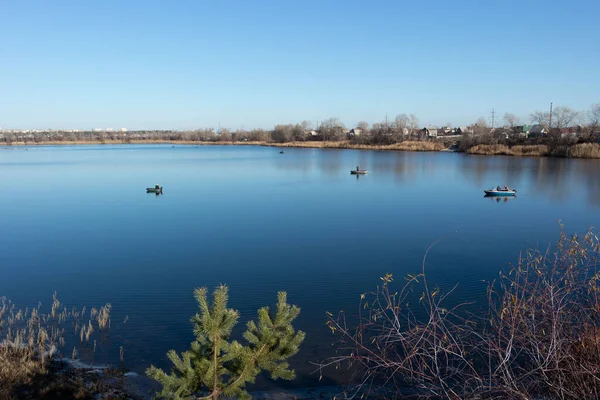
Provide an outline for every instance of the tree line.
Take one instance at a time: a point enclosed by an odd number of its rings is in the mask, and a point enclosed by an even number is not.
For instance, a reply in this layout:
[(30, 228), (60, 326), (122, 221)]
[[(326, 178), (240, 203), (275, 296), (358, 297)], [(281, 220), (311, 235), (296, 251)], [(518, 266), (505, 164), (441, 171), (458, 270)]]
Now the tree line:
[[(173, 130), (142, 130), (125, 132), (111, 131), (64, 131), (58, 130), (38, 131), (4, 132), (0, 134), (0, 141), (9, 145), (15, 142), (35, 143), (58, 142), (96, 141), (101, 143), (109, 141), (134, 142), (145, 141), (194, 141), (217, 142), (269, 142), (282, 143), (296, 141), (337, 141), (348, 140), (361, 144), (390, 144), (408, 140), (426, 140), (433, 139), (426, 128), (420, 126), (416, 115), (403, 113), (397, 115), (394, 119), (381, 121), (370, 124), (365, 121), (358, 122), (355, 127), (349, 128), (338, 118), (334, 117), (323, 120), (315, 126), (309, 121), (293, 124), (276, 124), (272, 130), (258, 129), (247, 130), (243, 129), (233, 130), (226, 128), (213, 129), (209, 128), (179, 131)], [(559, 136), (564, 129), (577, 125), (579, 129), (579, 136), (585, 140), (600, 141), (600, 103), (592, 105), (588, 111), (579, 112), (567, 106), (557, 106), (551, 111), (536, 111), (530, 114), (527, 123), (539, 125), (551, 136)], [(503, 115), (503, 127), (491, 127), (487, 120), (482, 117), (466, 127), (465, 131), (453, 129), (450, 122), (445, 124), (446, 130), (439, 136), (447, 136), (448, 132), (453, 135), (468, 133), (467, 137), (483, 137), (496, 134), (499, 139), (509, 139), (505, 136), (510, 133), (517, 133), (516, 129), (525, 124), (519, 117), (512, 113), (508, 112)]]

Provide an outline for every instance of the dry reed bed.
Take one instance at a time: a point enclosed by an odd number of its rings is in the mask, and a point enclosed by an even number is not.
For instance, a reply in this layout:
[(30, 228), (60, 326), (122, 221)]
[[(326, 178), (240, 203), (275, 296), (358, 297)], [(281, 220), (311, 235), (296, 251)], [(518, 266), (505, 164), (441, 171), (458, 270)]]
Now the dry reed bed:
[(600, 143), (581, 143), (577, 144), (570, 148), (570, 156), (574, 158), (600, 158)]
[(467, 154), (486, 155), (500, 155), (523, 156), (545, 156), (549, 155), (548, 146), (544, 145), (519, 145), (511, 147), (501, 144), (495, 144), (491, 145), (477, 145), (467, 150)]
[(96, 140), (92, 141), (51, 141), (39, 143), (30, 142), (26, 143), (22, 142), (12, 142), (13, 146), (61, 145), (91, 145), (114, 144), (152, 144), (207, 145), (245, 145), (299, 148), (315, 148), (348, 149), (383, 150), (412, 151), (440, 151), (446, 148), (441, 143), (420, 141), (408, 141), (387, 145), (380, 145), (358, 144), (347, 141), (310, 141), (277, 143), (264, 141), (201, 141), (179, 140), (143, 140), (127, 142), (119, 140), (106, 140), (102, 142)]
[(499, 155), (522, 156), (554, 156), (574, 158), (600, 158), (600, 144), (596, 143), (578, 143), (580, 144), (569, 145), (565, 147), (563, 151), (554, 152), (546, 145), (518, 145), (510, 147), (502, 144), (483, 145), (477, 145), (467, 150), (467, 154), (484, 155)]
[(264, 143), (265, 146), (284, 147), (307, 148), (349, 149), (380, 150), (413, 151), (440, 151), (446, 148), (445, 146), (437, 142), (419, 141), (407, 141), (386, 145), (381, 145), (359, 144), (346, 141), (331, 142), (325, 141), (307, 141), (305, 142), (268, 143)]
[(91, 308), (88, 313), (86, 308), (79, 310), (73, 308), (69, 309), (59, 301), (55, 292), (52, 299), (52, 304), (48, 313), (42, 313), (41, 303), (32, 308), (19, 309), (9, 300), (4, 297), (0, 299), (0, 383), (0, 399), (10, 395), (15, 388), (33, 384), (35, 379), (48, 373), (53, 362), (57, 360), (62, 360), (64, 356), (60, 350), (65, 344), (65, 337), (80, 338), (80, 348), (74, 347), (71, 353), (72, 359), (76, 359), (80, 351), (86, 352), (92, 359), (97, 347), (104, 338), (110, 327), (110, 320), (111, 305), (107, 304), (98, 308)]
[[(568, 236), (562, 231), (555, 247), (546, 251), (528, 250), (509, 271), (501, 273), (498, 279), (487, 286), (487, 305), (475, 313), (467, 311), (455, 287), (445, 292), (430, 284), (425, 273), (426, 255), (420, 275), (408, 275), (404, 284), (396, 288), (391, 273), (382, 278), (383, 283), (375, 292), (362, 294), (358, 308), (358, 321), (347, 319), (343, 312), (335, 316), (328, 313), (328, 325), (340, 340), (339, 355), (324, 361), (321, 368), (334, 365), (348, 368), (355, 377), (355, 385), (348, 395), (364, 395), (375, 389), (383, 390), (389, 397), (418, 392), (419, 398), (441, 399), (596, 399), (600, 397), (600, 243), (595, 231), (591, 230), (582, 236)], [(449, 295), (457, 299), (448, 302)]]

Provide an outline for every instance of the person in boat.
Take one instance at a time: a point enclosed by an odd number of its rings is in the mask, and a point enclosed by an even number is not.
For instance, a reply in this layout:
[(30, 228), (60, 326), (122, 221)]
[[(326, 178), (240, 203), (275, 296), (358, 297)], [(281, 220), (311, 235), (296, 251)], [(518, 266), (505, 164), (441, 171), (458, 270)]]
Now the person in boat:
[(509, 188), (506, 186), (504, 186), (504, 191), (509, 191)]
[(501, 191), (502, 190), (500, 186), (497, 186), (496, 190), (499, 191)]
[(356, 171), (357, 171), (361, 170), (359, 169), (359, 165), (356, 166)]
[(159, 185), (157, 184), (156, 183), (155, 188), (156, 190), (160, 189)]

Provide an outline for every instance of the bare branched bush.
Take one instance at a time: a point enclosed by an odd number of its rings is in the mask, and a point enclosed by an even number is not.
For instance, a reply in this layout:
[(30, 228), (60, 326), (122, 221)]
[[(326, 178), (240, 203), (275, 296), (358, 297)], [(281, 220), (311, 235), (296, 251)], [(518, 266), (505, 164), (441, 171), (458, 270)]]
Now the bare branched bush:
[[(563, 230), (553, 251), (529, 251), (519, 259), (516, 265), (488, 286), (486, 311), (475, 313), (473, 304), (457, 303), (450, 307), (449, 296), (456, 295), (457, 287), (445, 293), (428, 285), (424, 261), (420, 275), (409, 275), (400, 291), (393, 291), (393, 277), (387, 274), (375, 292), (361, 295), (358, 317), (328, 314), (328, 325), (339, 338), (339, 356), (329, 358), (320, 364), (321, 369), (333, 365), (353, 371), (353, 385), (347, 396), (352, 397), (375, 390), (383, 390), (387, 398), (409, 394), (425, 398), (470, 399), (596, 399), (600, 398), (600, 317), (598, 257), (600, 250), (598, 238), (592, 229), (584, 237), (566, 236)], [(419, 308), (411, 307), (413, 299)]]

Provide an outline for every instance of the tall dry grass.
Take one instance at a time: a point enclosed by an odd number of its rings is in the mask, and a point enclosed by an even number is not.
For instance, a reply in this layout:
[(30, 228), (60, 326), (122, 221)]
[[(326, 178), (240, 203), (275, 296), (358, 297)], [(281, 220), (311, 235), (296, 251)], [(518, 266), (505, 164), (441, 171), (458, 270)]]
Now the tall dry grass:
[(512, 147), (502, 144), (481, 144), (472, 147), (466, 151), (468, 154), (485, 155), (499, 155), (522, 156), (545, 156), (549, 155), (548, 145), (517, 145)]
[[(96, 350), (96, 341), (93, 333), (106, 333), (110, 327), (110, 319), (111, 305), (107, 304), (97, 309), (92, 307), (88, 316), (85, 308), (78, 310), (74, 308), (70, 310), (62, 304), (54, 292), (50, 309), (44, 314), (41, 303), (32, 308), (17, 308), (15, 304), (4, 297), (0, 298), (0, 398), (11, 398), (13, 390), (33, 383), (33, 380), (47, 374), (52, 363), (56, 360), (61, 360), (64, 356), (61, 351), (65, 344), (65, 339), (67, 335), (80, 338), (80, 346), (82, 350), (93, 354)], [(76, 347), (72, 351), (73, 356), (79, 353)]]
[(307, 141), (305, 142), (268, 143), (263, 144), (267, 146), (282, 147), (313, 148), (344, 149), (386, 150), (407, 151), (440, 151), (445, 149), (444, 145), (438, 142), (420, 141), (407, 141), (386, 145), (374, 145), (353, 143), (349, 141)]
[(570, 156), (574, 158), (600, 158), (600, 143), (580, 143), (576, 144), (570, 148)]
[(357, 323), (342, 312), (336, 316), (329, 314), (328, 325), (339, 338), (339, 355), (321, 362), (321, 368), (335, 365), (353, 373), (355, 386), (346, 394), (351, 397), (368, 394), (376, 389), (386, 397), (408, 395), (434, 399), (600, 399), (600, 241), (592, 229), (582, 236), (567, 236), (563, 230), (553, 251), (528, 250), (509, 271), (501, 273), (497, 281), (490, 283), (487, 289), (487, 306), (481, 312), (471, 313), (460, 300), (449, 305), (449, 296), (457, 295), (457, 286), (445, 293), (429, 284), (425, 272), (425, 260), (420, 274), (408, 276), (404, 285), (395, 290), (391, 273), (382, 278), (383, 284), (374, 292), (361, 295)]

